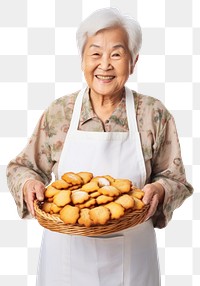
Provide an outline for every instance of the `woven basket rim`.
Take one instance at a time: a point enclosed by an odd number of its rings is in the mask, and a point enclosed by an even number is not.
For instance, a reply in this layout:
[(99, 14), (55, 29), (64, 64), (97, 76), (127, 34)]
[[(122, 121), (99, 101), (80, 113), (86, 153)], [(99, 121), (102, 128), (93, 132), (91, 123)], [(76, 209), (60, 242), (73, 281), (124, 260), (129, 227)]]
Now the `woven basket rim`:
[(69, 224), (65, 224), (60, 218), (59, 216), (50, 214), (45, 212), (40, 208), (41, 202), (35, 199), (34, 204), (36, 218), (41, 226), (50, 230), (66, 234), (76, 235), (89, 236), (93, 236), (104, 235), (124, 230), (128, 228), (133, 227), (144, 222), (150, 205), (146, 205), (140, 210), (128, 209), (130, 210), (125, 211), (125, 215), (117, 220), (111, 219), (104, 225), (96, 225), (88, 227), (82, 226), (78, 224), (73, 225)]

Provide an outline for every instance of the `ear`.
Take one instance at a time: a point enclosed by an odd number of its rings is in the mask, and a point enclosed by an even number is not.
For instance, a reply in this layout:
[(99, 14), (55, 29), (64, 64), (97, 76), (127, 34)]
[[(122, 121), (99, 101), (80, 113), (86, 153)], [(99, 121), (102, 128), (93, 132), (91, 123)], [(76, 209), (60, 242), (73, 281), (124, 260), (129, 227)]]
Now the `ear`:
[(135, 59), (131, 64), (131, 67), (130, 74), (132, 74), (134, 70), (136, 64), (139, 58), (139, 54), (138, 54)]

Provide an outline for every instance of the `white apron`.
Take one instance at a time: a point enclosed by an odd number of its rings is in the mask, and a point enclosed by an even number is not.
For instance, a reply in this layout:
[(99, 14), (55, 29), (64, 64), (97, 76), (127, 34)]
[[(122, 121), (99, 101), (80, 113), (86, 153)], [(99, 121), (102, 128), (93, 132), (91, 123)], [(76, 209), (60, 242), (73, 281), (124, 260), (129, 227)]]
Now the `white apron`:
[[(37, 286), (79, 286), (83, 285), (92, 286), (160, 286), (160, 280), (155, 233), (151, 219), (137, 226), (109, 235), (97, 237), (87, 237), (62, 234), (46, 230), (44, 232), (40, 255), (37, 282)], [(136, 120), (133, 95), (130, 90), (126, 87), (126, 108), (129, 130), (129, 132), (94, 132), (78, 131), (78, 127), (83, 97), (85, 89), (80, 92), (76, 101), (70, 125), (63, 148), (58, 168), (58, 174), (60, 178), (63, 173), (69, 171), (77, 172), (84, 171), (89, 171), (95, 175), (104, 175), (108, 174), (117, 178), (128, 178), (135, 184), (141, 188), (144, 186), (146, 177), (145, 167)]]

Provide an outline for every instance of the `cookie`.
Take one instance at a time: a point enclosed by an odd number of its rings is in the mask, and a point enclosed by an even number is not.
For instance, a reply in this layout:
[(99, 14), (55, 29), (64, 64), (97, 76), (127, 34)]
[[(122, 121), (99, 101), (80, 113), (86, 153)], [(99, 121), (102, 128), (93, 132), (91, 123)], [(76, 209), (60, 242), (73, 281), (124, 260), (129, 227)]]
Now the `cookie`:
[(109, 209), (104, 207), (105, 206), (99, 206), (97, 207), (96, 207), (90, 210), (89, 215), (90, 213), (90, 217), (93, 222), (98, 225), (98, 224), (102, 225), (106, 224), (106, 223), (110, 218), (110, 213)]
[(67, 190), (61, 190), (59, 193), (54, 196), (53, 203), (57, 205), (58, 207), (62, 207), (71, 202), (71, 191)]
[(82, 186), (80, 185), (75, 185), (71, 186), (67, 189), (69, 190), (73, 191), (71, 190), (77, 190)]
[(113, 201), (113, 197), (108, 196), (104, 195), (101, 195), (97, 197), (96, 200), (97, 204), (99, 205), (107, 203)]
[(115, 202), (121, 205), (122, 205), (123, 208), (128, 209), (133, 208), (134, 204), (134, 199), (130, 196), (127, 194), (125, 194), (121, 196), (116, 199)]
[(51, 206), (50, 212), (51, 214), (55, 214), (59, 213), (62, 208), (63, 207), (58, 207), (56, 204), (52, 203)]
[(80, 215), (80, 219), (79, 217), (78, 222), (81, 225), (85, 225), (83, 226), (90, 227), (93, 223), (93, 222), (90, 217), (90, 210), (87, 208), (83, 208), (82, 210), (81, 208)]
[(59, 190), (64, 189), (66, 189), (72, 185), (70, 184), (65, 181), (61, 179), (62, 180), (57, 180), (52, 183), (51, 186)]
[(132, 184), (130, 180), (126, 179), (116, 179), (115, 181), (110, 184), (115, 187), (119, 190), (120, 190), (120, 193), (128, 193), (131, 189), (131, 184)]
[(134, 201), (134, 208), (135, 210), (139, 210), (143, 208), (145, 204), (144, 203), (143, 201), (135, 197), (133, 197)]
[(80, 172), (76, 174), (81, 177), (83, 181), (84, 184), (88, 183), (89, 182), (90, 182), (93, 177), (93, 174), (89, 172)]
[(105, 205), (105, 207), (109, 209), (111, 214), (111, 218), (114, 219), (118, 219), (124, 215), (124, 208), (119, 204), (115, 202), (111, 202), (111, 203)]
[(49, 185), (46, 189), (44, 194), (46, 198), (50, 198), (57, 194), (57, 193), (60, 191), (51, 185)]
[(111, 184), (109, 180), (104, 176), (95, 176), (97, 177), (92, 177), (94, 178), (90, 181), (93, 182), (97, 182), (100, 188), (101, 187), (105, 185), (110, 185)]
[(44, 202), (42, 205), (41, 209), (47, 213), (50, 213), (52, 204), (51, 202)]
[(75, 224), (77, 221), (79, 217), (79, 208), (75, 206), (67, 205), (60, 211), (60, 217), (62, 221), (66, 224)]
[(94, 198), (90, 198), (89, 200), (82, 204), (77, 204), (77, 206), (81, 209), (85, 208), (89, 208), (95, 205), (96, 203), (96, 199)]
[(90, 193), (90, 197), (92, 198), (95, 198), (101, 195), (101, 193), (97, 191)]
[(99, 187), (108, 186), (110, 185), (110, 181), (107, 179), (103, 177), (101, 177), (98, 179), (98, 183)]
[(83, 181), (81, 177), (76, 174), (72, 172), (66, 172), (68, 173), (63, 174), (61, 178), (68, 183), (74, 185), (82, 185), (83, 183)]
[(71, 199), (74, 205), (78, 204), (82, 204), (83, 203), (89, 199), (89, 194), (83, 191), (81, 191), (80, 189), (78, 190), (73, 191), (71, 195)]
[(99, 178), (102, 178), (102, 176), (96, 176), (92, 178), (91, 181), (92, 182), (97, 182), (98, 183)]
[(113, 197), (114, 196), (119, 196), (120, 192), (116, 187), (112, 186), (105, 186), (103, 187), (98, 190), (101, 194)]
[(84, 191), (88, 193), (90, 193), (98, 190), (99, 188), (98, 183), (94, 181), (93, 182), (89, 182), (89, 183), (83, 185), (81, 189), (83, 190), (81, 191)]
[(111, 176), (110, 175), (106, 175), (102, 177), (106, 178), (110, 183), (114, 182), (115, 179)]
[(143, 191), (139, 189), (134, 187), (131, 191), (130, 193), (131, 195), (132, 196), (141, 200), (142, 199), (144, 195), (144, 191)]

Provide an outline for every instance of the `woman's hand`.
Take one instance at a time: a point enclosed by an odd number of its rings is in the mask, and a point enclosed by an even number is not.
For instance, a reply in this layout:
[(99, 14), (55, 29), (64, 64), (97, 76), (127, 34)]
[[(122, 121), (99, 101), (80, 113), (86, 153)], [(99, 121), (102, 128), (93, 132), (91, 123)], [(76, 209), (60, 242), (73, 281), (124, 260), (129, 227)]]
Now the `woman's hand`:
[(148, 184), (144, 186), (143, 190), (145, 193), (143, 198), (143, 202), (146, 204), (150, 204), (150, 207), (147, 214), (147, 219), (148, 219), (153, 216), (157, 209), (158, 205), (163, 203), (165, 194), (165, 191), (162, 185), (157, 182), (149, 184)]
[(44, 201), (44, 197), (45, 185), (40, 181), (32, 179), (31, 179), (27, 181), (26, 182), (23, 187), (23, 193), (24, 199), (27, 205), (27, 207), (32, 216), (35, 216), (34, 205), (34, 200), (37, 199), (40, 201)]

